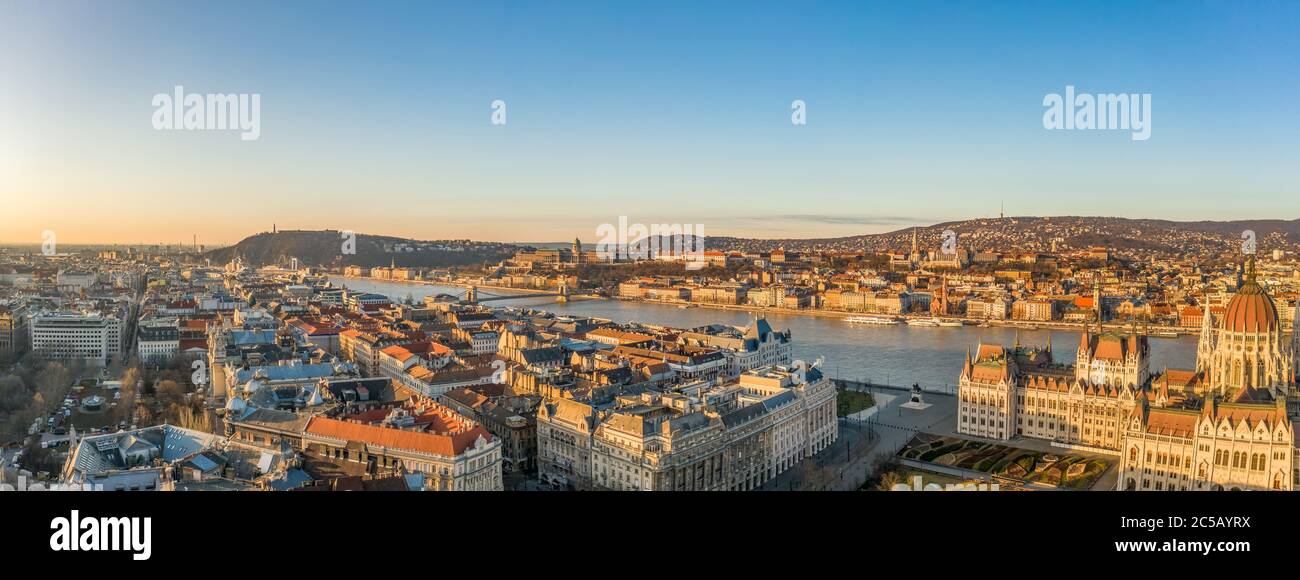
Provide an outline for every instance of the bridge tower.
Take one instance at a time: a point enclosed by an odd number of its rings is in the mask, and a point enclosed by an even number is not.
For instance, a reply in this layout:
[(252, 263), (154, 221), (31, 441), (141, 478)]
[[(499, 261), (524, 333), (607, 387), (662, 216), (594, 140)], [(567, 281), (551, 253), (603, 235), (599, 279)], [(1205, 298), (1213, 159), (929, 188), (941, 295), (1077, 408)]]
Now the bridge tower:
[(464, 302), (471, 303), (477, 302), (477, 287), (471, 284), (466, 290), (464, 296)]
[(569, 298), (569, 288), (566, 281), (562, 281), (559, 286), (559, 292), (556, 298), (556, 302), (564, 303), (568, 302)]

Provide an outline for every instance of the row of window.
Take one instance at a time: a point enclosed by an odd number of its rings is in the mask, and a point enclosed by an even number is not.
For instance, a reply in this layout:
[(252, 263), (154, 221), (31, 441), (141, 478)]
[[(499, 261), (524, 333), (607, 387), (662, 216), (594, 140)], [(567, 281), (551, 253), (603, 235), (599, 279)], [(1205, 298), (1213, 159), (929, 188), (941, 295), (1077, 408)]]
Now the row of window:
[(1267, 458), (1265, 454), (1261, 453), (1232, 452), (1230, 458), (1228, 450), (1216, 450), (1215, 455), (1215, 465), (1229, 466), (1229, 459), (1231, 459), (1231, 467), (1243, 469), (1247, 467), (1247, 460), (1249, 460), (1250, 465), (1249, 469), (1256, 471), (1264, 471), (1266, 468)]

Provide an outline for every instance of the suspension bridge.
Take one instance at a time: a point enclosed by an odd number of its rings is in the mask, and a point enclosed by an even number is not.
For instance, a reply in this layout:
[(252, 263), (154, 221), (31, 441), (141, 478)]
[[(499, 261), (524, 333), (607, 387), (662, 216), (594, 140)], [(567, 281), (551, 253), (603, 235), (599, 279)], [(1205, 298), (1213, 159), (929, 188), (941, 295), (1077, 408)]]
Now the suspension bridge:
[(570, 294), (567, 286), (560, 286), (558, 291), (528, 291), (519, 293), (503, 294), (494, 294), (480, 291), (476, 286), (471, 285), (461, 292), (449, 295), (460, 299), (464, 303), (479, 303), (503, 300), (549, 297), (555, 297), (557, 302), (566, 302), (569, 298)]

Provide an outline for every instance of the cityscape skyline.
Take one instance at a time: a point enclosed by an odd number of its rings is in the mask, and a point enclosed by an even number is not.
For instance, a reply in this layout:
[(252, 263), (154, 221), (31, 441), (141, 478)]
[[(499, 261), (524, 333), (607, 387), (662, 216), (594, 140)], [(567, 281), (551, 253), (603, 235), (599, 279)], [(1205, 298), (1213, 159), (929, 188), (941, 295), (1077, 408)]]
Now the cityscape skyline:
[[(656, 6), (567, 3), (539, 7), (497, 2), (464, 7), (411, 5), (398, 18), (343, 8), (325, 16), (315, 3), (266, 6), (234, 36), (224, 22), (224, 8), (8, 2), (13, 16), (0, 25), (0, 49), (25, 56), (0, 65), (0, 180), (0, 190), (14, 199), (0, 225), (5, 242), (35, 241), (48, 228), (69, 243), (200, 241), (233, 244), (247, 231), (247, 203), (284, 228), (331, 228), (430, 239), (563, 240), (624, 214), (644, 223), (703, 223), (716, 235), (764, 238), (845, 236), (996, 214), (1000, 204), (1019, 215), (1112, 215), (1192, 220), (1289, 215), (1296, 192), (1295, 136), (1300, 133), (1295, 55), (1300, 43), (1288, 28), (1300, 7), (1272, 4), (1246, 16), (1212, 4), (1188, 11), (1166, 5), (1126, 6), (1121, 19), (1106, 10), (1068, 15), (1063, 4), (1028, 13), (1010, 5), (953, 6), (876, 4), (825, 9), (761, 5), (742, 17), (721, 4)], [(1043, 99), (1073, 86), (1090, 93), (1149, 93), (1154, 111), (1150, 140), (1133, 141), (1123, 132), (1045, 131)], [(180, 87), (197, 93), (260, 94), (265, 128), (251, 142), (230, 131), (162, 131), (150, 126), (152, 98)], [(496, 99), (509, 106), (506, 126), (492, 124)], [(793, 101), (806, 103), (806, 125), (791, 124)], [(180, 17), (195, 27), (166, 26)], [(1252, 203), (1223, 205), (1226, 196)]]
[[(926, 490), (945, 469), (970, 465), (959, 485), (986, 490), (1293, 490), (1300, 482), (1300, 453), (1295, 436), (1300, 271), (1287, 229), (1143, 227), (1136, 245), (1115, 234), (1135, 231), (1126, 221), (1063, 219), (1012, 228), (1009, 219), (956, 228), (967, 242), (934, 245), (936, 228), (878, 239), (866, 250), (736, 248), (689, 254), (605, 253), (574, 243), (542, 248), (356, 237), (320, 254), (338, 232), (301, 232), (200, 256), (184, 248), (86, 248), (0, 255), (0, 361), (11, 361), (4, 433), (67, 448), (66, 453), (6, 448), (0, 461), (60, 475), (57, 484), (103, 490), (663, 490)], [(165, 466), (186, 454), (144, 462), (165, 448), (188, 450), (179, 476)]]
[[(275, 558), (297, 573), (371, 561), (400, 572), (485, 556), (518, 556), (517, 542), (494, 546), (522, 519), (545, 538), (587, 538), (601, 526), (652, 539), (656, 564), (707, 546), (736, 560), (762, 560), (753, 531), (797, 530), (789, 560), (816, 571), (868, 544), (892, 560), (970, 572), (991, 561), (1083, 562), (1100, 571), (1137, 562), (1211, 561), (1259, 572), (1260, 554), (1286, 553), (1300, 476), (1300, 0), (1098, 0), (907, 0), (453, 0), (160, 2), (156, 0), (0, 0), (0, 492), (77, 491), (10, 495), (4, 528), (18, 562), (54, 572), (186, 570), (213, 558), (213, 538), (228, 552), (277, 550), (263, 529), (308, 541)], [(645, 560), (600, 547), (557, 550), (544, 541), (538, 558), (574, 556), (625, 571)], [(401, 543), (432, 537), (474, 547), (406, 564)], [(987, 533), (988, 524), (1011, 518), (1034, 534)], [(845, 521), (905, 543), (838, 533)], [(550, 505), (598, 517), (554, 517)], [(744, 492), (780, 492), (758, 506)]]

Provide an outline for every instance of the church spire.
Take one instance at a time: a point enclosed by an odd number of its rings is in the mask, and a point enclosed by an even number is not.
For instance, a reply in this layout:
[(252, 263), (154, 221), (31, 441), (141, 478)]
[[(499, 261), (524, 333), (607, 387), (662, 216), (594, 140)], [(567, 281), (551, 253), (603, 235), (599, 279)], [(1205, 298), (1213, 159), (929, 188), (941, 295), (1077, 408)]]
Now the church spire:
[(1300, 299), (1297, 299), (1293, 312), (1292, 319), (1292, 341), (1296, 346), (1293, 350), (1300, 354)]
[(1209, 302), (1208, 293), (1204, 298), (1202, 323), (1200, 334), (1198, 341), (1196, 365), (1198, 371), (1208, 370), (1212, 359), (1215, 346), (1215, 328)]
[(1101, 289), (1100, 274), (1097, 274), (1094, 278), (1094, 306), (1097, 324), (1097, 334), (1100, 335), (1103, 333), (1102, 318), (1103, 320), (1102, 296)]

